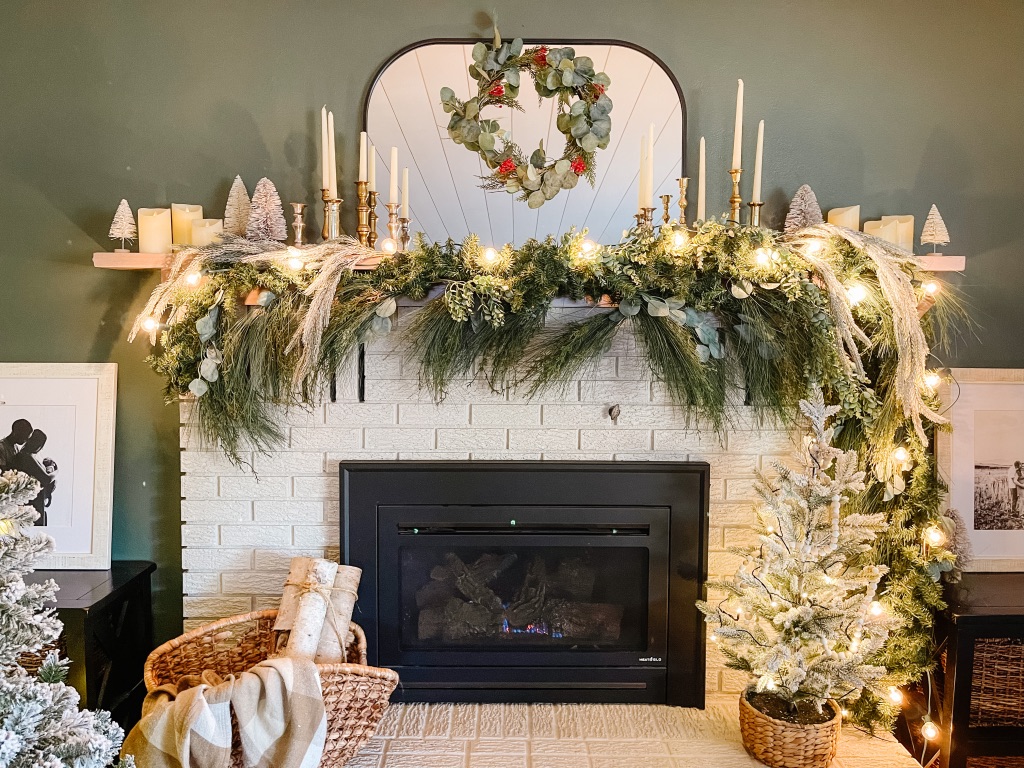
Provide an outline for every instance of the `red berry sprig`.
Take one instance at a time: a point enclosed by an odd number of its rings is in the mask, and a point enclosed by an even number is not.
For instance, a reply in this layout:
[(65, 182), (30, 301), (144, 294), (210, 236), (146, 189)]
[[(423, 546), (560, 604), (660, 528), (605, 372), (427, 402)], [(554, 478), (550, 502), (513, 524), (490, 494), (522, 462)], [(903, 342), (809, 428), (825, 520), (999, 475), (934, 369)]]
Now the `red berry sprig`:
[(547, 66), (547, 60), (548, 48), (545, 46), (541, 46), (535, 53), (533, 59), (536, 66), (541, 67)]
[(587, 165), (585, 159), (578, 155), (571, 163), (571, 170), (577, 175), (583, 175), (587, 169)]
[(516, 169), (516, 162), (511, 158), (506, 158), (500, 165), (498, 169), (499, 173), (506, 175), (513, 173)]
[(488, 91), (488, 95), (492, 97), (497, 98), (501, 97), (505, 95), (505, 88), (503, 83), (497, 83)]

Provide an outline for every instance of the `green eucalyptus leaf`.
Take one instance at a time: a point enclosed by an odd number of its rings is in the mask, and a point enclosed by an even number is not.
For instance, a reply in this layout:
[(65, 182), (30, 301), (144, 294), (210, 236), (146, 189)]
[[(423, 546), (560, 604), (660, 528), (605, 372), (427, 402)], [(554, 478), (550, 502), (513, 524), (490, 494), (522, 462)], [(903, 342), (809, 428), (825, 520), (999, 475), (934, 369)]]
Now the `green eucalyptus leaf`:
[(605, 138), (611, 133), (611, 121), (607, 118), (600, 118), (592, 122), (591, 131), (597, 138)]
[(704, 324), (696, 326), (695, 332), (702, 343), (709, 346), (718, 341), (718, 337), (717, 330)]
[(538, 168), (540, 168), (544, 166), (546, 162), (546, 155), (542, 147), (533, 152), (530, 158), (530, 164)]
[(455, 92), (449, 87), (442, 87), (440, 93), (440, 97), (442, 102), (447, 102), (452, 101), (455, 97)]
[(562, 79), (559, 71), (553, 69), (547, 73), (544, 83), (547, 88), (551, 91), (553, 91), (561, 86)]
[(668, 304), (662, 300), (656, 297), (650, 297), (647, 303), (647, 313), (653, 317), (664, 317), (669, 316), (670, 312)]
[(564, 158), (557, 161), (554, 165), (554, 169), (556, 173), (560, 176), (565, 174), (569, 171), (571, 167), (571, 162), (567, 159)]
[(393, 315), (397, 308), (397, 303), (395, 297), (389, 297), (376, 308), (375, 314), (380, 317), (389, 317)]
[(543, 192), (539, 191), (535, 191), (530, 194), (527, 200), (528, 207), (532, 209), (536, 209), (541, 207), (547, 199)]
[(562, 72), (561, 81), (561, 85), (564, 87), (572, 87), (574, 84), (574, 73), (570, 70), (566, 70)]
[(581, 114), (572, 118), (570, 132), (573, 138), (580, 139), (590, 132), (590, 127), (586, 116)]
[(520, 84), (520, 71), (517, 69), (510, 69), (506, 74), (505, 78), (508, 85), (513, 88), (518, 88)]
[(603, 72), (598, 72), (592, 79), (594, 83), (604, 86), (606, 88), (611, 85), (611, 81), (607, 74)]
[(511, 53), (511, 44), (505, 41), (500, 47), (497, 53), (496, 58), (499, 64), (504, 65)]
[(705, 363), (710, 359), (711, 355), (711, 350), (706, 346), (702, 344), (697, 344), (695, 348), (700, 362)]
[(572, 116), (567, 113), (560, 113), (556, 119), (556, 127), (560, 133), (566, 133), (570, 128)]
[(624, 316), (631, 317), (639, 313), (641, 308), (641, 304), (633, 299), (623, 298), (619, 304), (619, 310)]
[(200, 378), (196, 378), (191, 381), (188, 386), (189, 391), (196, 397), (201, 397), (208, 392), (209, 386), (206, 381)]
[(564, 174), (561, 178), (561, 185), (562, 189), (570, 190), (578, 186), (579, 178), (575, 173), (571, 173)]
[(465, 102), (464, 109), (465, 119), (471, 119), (476, 118), (479, 114), (479, 100), (475, 97)]
[(276, 294), (268, 290), (262, 290), (257, 297), (257, 305), (265, 308), (270, 306), (277, 298)]
[(516, 38), (512, 41), (510, 49), (511, 55), (517, 57), (521, 55), (523, 50), (524, 43), (521, 38)]
[(732, 283), (730, 287), (731, 294), (738, 299), (745, 299), (749, 297), (753, 291), (753, 286), (749, 281), (744, 279), (739, 281), (738, 283)]
[(614, 323), (618, 323), (624, 320), (625, 316), (618, 310), (614, 310), (607, 315), (608, 320)]
[(479, 134), (478, 143), (481, 148), (486, 151), (492, 151), (495, 146), (495, 138), (493, 133), (482, 133)]
[(594, 152), (598, 148), (599, 140), (597, 136), (592, 133), (588, 133), (577, 141), (584, 151), (590, 153)]
[(587, 108), (587, 103), (581, 100), (577, 100), (571, 105), (569, 113), (571, 115), (574, 117), (585, 113)]
[(215, 361), (209, 358), (205, 358), (199, 365), (199, 376), (209, 382), (216, 382), (219, 378), (219, 364)]
[(216, 334), (216, 314), (212, 309), (208, 314), (196, 321), (195, 326), (201, 342), (205, 343), (213, 338)]
[(484, 62), (488, 54), (488, 47), (482, 42), (478, 42), (473, 46), (472, 53), (472, 58), (475, 62), (480, 63)]

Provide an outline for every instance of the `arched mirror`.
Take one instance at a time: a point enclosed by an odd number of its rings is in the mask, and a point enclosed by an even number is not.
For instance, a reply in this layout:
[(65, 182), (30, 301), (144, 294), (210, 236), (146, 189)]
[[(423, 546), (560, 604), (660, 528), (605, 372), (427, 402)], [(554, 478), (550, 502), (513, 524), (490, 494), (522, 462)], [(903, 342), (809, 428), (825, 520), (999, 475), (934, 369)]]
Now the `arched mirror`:
[[(475, 41), (426, 41), (400, 52), (381, 69), (369, 92), (365, 112), (366, 132), (375, 149), (377, 189), (385, 202), (388, 188), (390, 147), (398, 147), (399, 168), (409, 168), (410, 215), (413, 232), (422, 232), (432, 241), (460, 240), (471, 232), (494, 244), (521, 243), (530, 238), (563, 233), (573, 227), (589, 229), (591, 239), (604, 243), (617, 242), (637, 212), (641, 138), (653, 128), (655, 148), (655, 173), (652, 183), (656, 222), (662, 216), (659, 195), (673, 195), (672, 217), (679, 216), (674, 202), (679, 192), (677, 178), (683, 173), (686, 117), (681, 88), (666, 67), (648, 52), (620, 41), (581, 42), (553, 41), (549, 46), (572, 46), (576, 56), (589, 56), (596, 71), (607, 73), (611, 82), (606, 92), (613, 102), (611, 135), (607, 147), (596, 151), (594, 186), (584, 180), (535, 209), (503, 190), (483, 190), (479, 184), (489, 171), (478, 154), (448, 138), (449, 115), (443, 110), (440, 94), (443, 87), (450, 87), (463, 101), (476, 94), (477, 84), (469, 75)], [(524, 74), (519, 100), (524, 112), (490, 107), (486, 118), (495, 120), (529, 154), (543, 140), (549, 156), (559, 157), (565, 141), (556, 126), (557, 105), (554, 99), (539, 100), (529, 77)], [(378, 223), (379, 238), (387, 237), (385, 215)]]

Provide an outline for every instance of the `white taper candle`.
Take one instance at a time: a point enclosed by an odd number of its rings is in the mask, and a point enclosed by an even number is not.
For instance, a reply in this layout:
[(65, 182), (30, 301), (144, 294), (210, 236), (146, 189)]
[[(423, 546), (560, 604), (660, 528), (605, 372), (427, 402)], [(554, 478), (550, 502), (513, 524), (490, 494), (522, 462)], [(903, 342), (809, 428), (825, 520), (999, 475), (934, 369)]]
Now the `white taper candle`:
[(762, 195), (762, 174), (763, 152), (764, 128), (764, 119), (759, 122), (758, 128), (754, 172), (753, 181), (752, 202), (763, 202)]
[(330, 189), (329, 158), (328, 125), (326, 105), (324, 105), (321, 112), (321, 168), (322, 176), (321, 189)]
[(744, 84), (742, 79), (739, 79), (738, 86), (736, 104), (733, 151), (731, 169), (737, 169), (742, 168), (742, 136), (743, 116)]
[(359, 153), (358, 176), (357, 181), (367, 181), (367, 133), (363, 130), (360, 134)]
[(329, 187), (332, 199), (338, 199), (336, 151), (335, 142), (335, 134), (333, 113), (331, 110), (328, 114), (329, 169)]
[(699, 145), (698, 186), (696, 220), (703, 221), (706, 217), (706, 147), (705, 138), (701, 137)]

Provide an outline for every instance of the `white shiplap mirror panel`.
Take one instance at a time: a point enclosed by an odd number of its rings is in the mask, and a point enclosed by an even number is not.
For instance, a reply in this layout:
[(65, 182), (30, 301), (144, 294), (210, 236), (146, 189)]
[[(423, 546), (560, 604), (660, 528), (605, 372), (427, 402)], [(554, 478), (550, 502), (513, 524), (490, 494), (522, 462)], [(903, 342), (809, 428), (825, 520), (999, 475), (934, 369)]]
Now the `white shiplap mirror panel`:
[[(607, 149), (598, 151), (595, 187), (583, 181), (573, 190), (565, 191), (535, 210), (503, 191), (483, 191), (478, 178), (488, 171), (475, 153), (450, 141), (446, 128), (449, 116), (443, 112), (439, 97), (441, 87), (450, 86), (463, 100), (474, 94), (476, 84), (468, 74), (473, 43), (426, 43), (397, 56), (381, 73), (371, 89), (367, 109), (367, 133), (375, 148), (377, 187), (385, 202), (388, 188), (390, 147), (399, 148), (399, 168), (409, 167), (410, 209), (413, 231), (422, 231), (431, 241), (460, 240), (471, 232), (492, 244), (521, 243), (530, 238), (563, 233), (573, 227), (588, 228), (593, 239), (603, 243), (617, 242), (637, 211), (640, 138), (654, 123), (655, 163), (654, 196), (673, 194), (672, 216), (676, 216), (677, 177), (681, 174), (685, 116), (677, 86), (661, 64), (641, 51), (622, 44), (573, 45), (577, 54), (592, 57), (596, 70), (606, 72), (612, 80), (608, 95), (613, 101), (611, 141)], [(530, 78), (525, 78), (519, 100), (526, 113), (490, 108), (484, 117), (497, 120), (528, 153), (543, 139), (549, 155), (559, 156), (565, 142), (555, 126), (557, 110), (554, 98), (538, 103)], [(386, 215), (381, 206), (378, 236), (386, 237)]]

